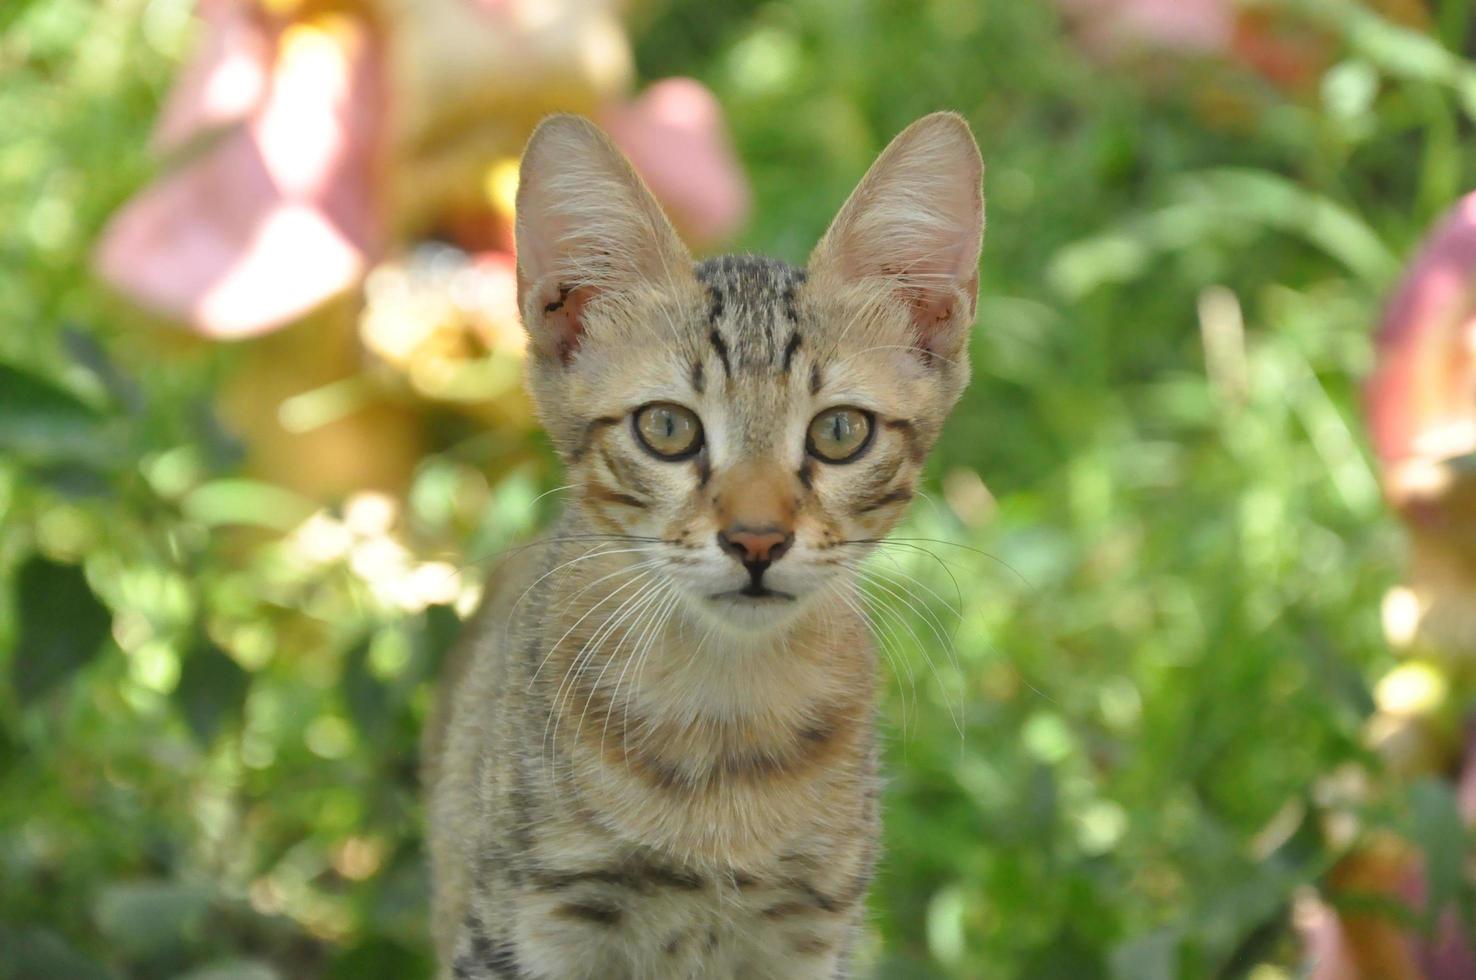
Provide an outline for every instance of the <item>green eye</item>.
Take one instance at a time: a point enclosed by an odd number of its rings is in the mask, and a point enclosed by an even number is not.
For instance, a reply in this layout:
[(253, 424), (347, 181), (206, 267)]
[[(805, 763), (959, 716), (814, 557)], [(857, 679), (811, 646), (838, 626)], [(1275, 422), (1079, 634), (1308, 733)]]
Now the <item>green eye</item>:
[(694, 412), (682, 406), (670, 403), (654, 403), (638, 409), (634, 416), (634, 427), (638, 438), (644, 447), (658, 457), (667, 460), (683, 459), (697, 452), (702, 446), (703, 432), (700, 420)]
[(838, 407), (825, 410), (817, 415), (810, 424), (807, 437), (807, 450), (820, 460), (831, 463), (846, 463), (858, 458), (870, 445), (873, 426), (872, 415), (860, 409), (849, 407)]

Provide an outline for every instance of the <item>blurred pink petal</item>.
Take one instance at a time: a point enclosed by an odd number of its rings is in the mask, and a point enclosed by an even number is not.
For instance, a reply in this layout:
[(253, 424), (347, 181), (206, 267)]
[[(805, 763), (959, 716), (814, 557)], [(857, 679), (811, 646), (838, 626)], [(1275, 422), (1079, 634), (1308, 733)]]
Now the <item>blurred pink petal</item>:
[(505, 16), (510, 12), (514, 5), (514, 0), (471, 0), (473, 5), (481, 8), (488, 13), (500, 16)]
[(274, 183), (249, 133), (237, 130), (185, 168), (163, 178), (131, 201), (108, 225), (96, 257), (100, 274), (113, 286), (157, 313), (187, 322), (200, 333), (219, 339), (235, 339), (260, 333), (297, 318), (354, 283), (366, 264), (363, 248), (336, 227), (320, 208), (284, 198)]
[(1476, 195), (1467, 195), (1452, 209), (1427, 240), (1384, 311), (1376, 343), (1376, 366), (1366, 388), (1366, 409), (1375, 451), (1385, 465), (1415, 456), (1443, 459), (1476, 451), (1476, 365), (1472, 358), (1476, 329)]
[(720, 107), (714, 95), (697, 81), (675, 77), (655, 83), (632, 103), (610, 106), (601, 111), (598, 121), (627, 155), (677, 225), (694, 245), (714, 244), (736, 233), (747, 216), (750, 198), (748, 185), (730, 142)]
[(245, 125), (139, 194), (106, 227), (96, 257), (99, 272), (113, 286), (155, 312), (181, 320), (200, 333), (217, 338), (241, 338), (282, 326), (357, 283), (377, 245), (379, 225), (375, 188), (383, 99), (378, 69), (366, 30), (340, 26), (338, 32), (296, 29), (285, 32), (267, 98)]
[[(1438, 916), (1433, 935), (1424, 935), (1414, 930), (1410, 930), (1409, 945), (1423, 980), (1469, 980), (1476, 975), (1476, 955), (1464, 934), (1456, 907), (1447, 906)], [(1424, 867), (1415, 867), (1410, 869), (1400, 889), (1400, 896), (1414, 912), (1425, 913), (1429, 911), (1428, 886)]]
[(258, 9), (234, 0), (202, 0), (199, 11), (201, 39), (198, 50), (175, 80), (154, 131), (153, 144), (161, 153), (177, 150), (203, 132), (243, 120), (265, 96), (276, 31)]
[(1057, 0), (1057, 4), (1075, 24), (1084, 44), (1091, 50), (1108, 55), (1144, 48), (1161, 48), (1198, 53), (1223, 53), (1229, 50), (1234, 28), (1234, 0)]
[(1360, 980), (1360, 971), (1351, 954), (1351, 947), (1346, 934), (1346, 928), (1333, 910), (1322, 899), (1309, 896), (1297, 899), (1296, 918), (1303, 945), (1307, 980)]

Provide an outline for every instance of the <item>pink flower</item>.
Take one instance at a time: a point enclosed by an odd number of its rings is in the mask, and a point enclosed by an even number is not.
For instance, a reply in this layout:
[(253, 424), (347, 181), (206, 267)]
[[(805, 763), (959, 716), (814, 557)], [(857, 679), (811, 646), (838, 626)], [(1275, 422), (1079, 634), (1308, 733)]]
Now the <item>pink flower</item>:
[(265, 98), (278, 28), (259, 10), (231, 0), (201, 0), (199, 11), (203, 35), (199, 50), (178, 75), (154, 129), (154, 146), (161, 152), (174, 152), (202, 134), (244, 120)]
[[(294, 21), (272, 18), (249, 0), (201, 0), (205, 34), (197, 56), (181, 71), (156, 127), (155, 145), (168, 154), (197, 143), (201, 148), (135, 196), (111, 219), (98, 244), (94, 262), (103, 279), (141, 305), (213, 339), (245, 338), (279, 328), (358, 285), (383, 248), (391, 226), (457, 226), (455, 213), (495, 158), (515, 155), (528, 128), (551, 108), (605, 105), (600, 117), (689, 237), (701, 245), (732, 235), (747, 213), (748, 190), (712, 93), (687, 78), (661, 81), (631, 103), (611, 99), (628, 82), (629, 56), (610, 3), (536, 0), (377, 0), (386, 29), (376, 33), (369, 20), (336, 13)], [(462, 226), (485, 224), (489, 216), (474, 216)], [(383, 204), (391, 197), (399, 207), (392, 216)], [(381, 189), (392, 175), (393, 194)]]
[(1376, 367), (1366, 387), (1366, 410), (1375, 453), (1390, 472), (1415, 461), (1441, 461), (1476, 451), (1476, 318), (1476, 196), (1475, 192), (1460, 200), (1430, 235), (1386, 307), (1376, 342)]
[(1195, 53), (1226, 53), (1230, 48), (1234, 30), (1234, 13), (1232, 0), (1057, 0), (1057, 4), (1073, 22), (1084, 45), (1098, 54), (1113, 55), (1141, 48), (1164, 48)]
[(627, 155), (683, 234), (694, 245), (712, 244), (734, 235), (746, 218), (749, 206), (749, 189), (726, 132), (722, 112), (715, 96), (698, 82), (684, 78), (670, 78), (653, 84), (634, 102), (607, 106), (597, 119)]
[[(281, 29), (237, 11), (224, 21), (235, 42), (207, 45), (205, 57), (187, 70), (159, 125), (158, 142), (175, 146), (240, 112), (249, 84), (222, 85), (219, 78), (249, 78), (249, 60), (265, 51), (273, 56), (258, 100), (246, 107), (245, 119), (223, 133), (203, 153), (169, 172), (126, 204), (105, 229), (96, 253), (97, 270), (111, 285), (163, 316), (187, 322), (200, 333), (223, 340), (251, 336), (290, 322), (355, 284), (367, 267), (380, 235), (375, 198), (384, 101), (375, 42), (362, 23), (338, 17), (322, 28), (297, 26)], [(232, 97), (215, 95), (228, 88)]]

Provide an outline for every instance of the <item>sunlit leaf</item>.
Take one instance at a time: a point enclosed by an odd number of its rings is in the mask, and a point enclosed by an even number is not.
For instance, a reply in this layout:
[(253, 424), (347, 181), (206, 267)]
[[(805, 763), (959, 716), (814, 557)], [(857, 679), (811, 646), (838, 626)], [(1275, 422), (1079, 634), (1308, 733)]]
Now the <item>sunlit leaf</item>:
[(7, 2), (0, 6), (0, 32), (6, 29), (16, 22), (32, 7), (36, 4), (39, 0), (7, 0)]
[(284, 531), (293, 528), (307, 518), (315, 508), (312, 502), (284, 488), (258, 481), (243, 479), (223, 479), (205, 483), (189, 492), (182, 501), (182, 508), (188, 516), (208, 526), (245, 525)]

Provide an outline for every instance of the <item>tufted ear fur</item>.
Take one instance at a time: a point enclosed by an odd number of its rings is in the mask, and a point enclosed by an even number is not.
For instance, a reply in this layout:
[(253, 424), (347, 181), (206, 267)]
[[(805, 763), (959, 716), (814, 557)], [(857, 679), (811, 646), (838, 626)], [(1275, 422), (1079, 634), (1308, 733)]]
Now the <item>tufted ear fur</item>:
[(519, 306), (535, 353), (566, 365), (578, 349), (585, 331), (586, 307), (601, 297), (639, 288), (644, 283), (677, 275), (677, 270), (689, 269), (691, 260), (664, 213), (620, 151), (591, 122), (573, 115), (553, 115), (542, 122), (532, 134), (522, 159), (516, 206), (517, 285)]
[(903, 130), (884, 150), (842, 208), (809, 260), (812, 273), (838, 284), (874, 284), (908, 307), (919, 348), (952, 359), (963, 351), (974, 317), (984, 222), (983, 166), (979, 150), (962, 116), (941, 111), (924, 117)]

